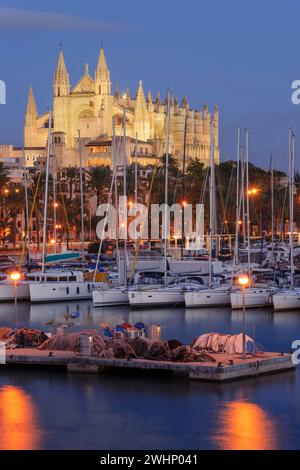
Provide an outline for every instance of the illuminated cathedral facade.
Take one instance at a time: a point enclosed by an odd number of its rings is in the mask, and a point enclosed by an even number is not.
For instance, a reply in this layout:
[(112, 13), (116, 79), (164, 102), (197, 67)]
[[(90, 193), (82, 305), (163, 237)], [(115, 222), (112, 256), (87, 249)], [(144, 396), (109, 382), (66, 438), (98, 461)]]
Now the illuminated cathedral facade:
[[(128, 89), (122, 95), (117, 88), (113, 94), (110, 73), (103, 48), (101, 47), (96, 69), (92, 77), (87, 64), (80, 80), (72, 87), (62, 50), (60, 50), (54, 78), (53, 115), (51, 126), (51, 146), (55, 155), (58, 168), (79, 167), (79, 132), (82, 152), (83, 166), (88, 167), (102, 165), (113, 165), (112, 137), (113, 133), (113, 121), (117, 138), (123, 134), (122, 126), (124, 113), (126, 110), (126, 153), (128, 166), (137, 154), (138, 164), (145, 166), (152, 165), (166, 152), (166, 127), (168, 103), (167, 98), (162, 100), (158, 92), (155, 100), (150, 92), (145, 96), (142, 81), (139, 82), (136, 96), (132, 98)], [(180, 105), (177, 98), (172, 96), (170, 102), (170, 145), (169, 152), (175, 156), (181, 167), (185, 155), (186, 162), (196, 157), (205, 164), (209, 165), (211, 150), (211, 136), (213, 132), (215, 162), (219, 163), (219, 113), (216, 104), (211, 114), (206, 104), (201, 111), (190, 108), (187, 98), (183, 98)], [(27, 166), (31, 165), (29, 149), (40, 149), (43, 156), (47, 145), (50, 113), (39, 114), (33, 92), (30, 87), (26, 110), (24, 133), (24, 146), (27, 157)], [(118, 157), (120, 165), (124, 155)]]

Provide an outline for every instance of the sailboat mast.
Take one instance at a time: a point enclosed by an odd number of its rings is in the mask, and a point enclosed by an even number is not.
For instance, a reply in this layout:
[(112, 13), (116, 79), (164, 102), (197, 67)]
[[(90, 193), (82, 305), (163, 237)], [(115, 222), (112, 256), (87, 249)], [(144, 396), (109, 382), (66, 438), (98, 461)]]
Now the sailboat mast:
[(79, 161), (80, 165), (79, 169), (80, 169), (79, 173), (80, 181), (80, 195), (81, 215), (81, 245), (82, 261), (84, 261), (84, 210), (83, 189), (83, 173), (82, 152), (82, 147), (80, 131), (78, 128), (78, 135), (79, 155)]
[(56, 229), (57, 221), (56, 200), (56, 178), (55, 153), (53, 143), (52, 141), (52, 170), (53, 190), (53, 214), (54, 240), (55, 242), (54, 247), (54, 251), (56, 254), (57, 250), (57, 227)]
[(127, 195), (127, 166), (126, 143), (126, 111), (124, 108), (123, 115), (123, 134), (124, 138), (123, 143), (123, 174), (124, 208), (124, 213), (123, 211), (124, 217), (125, 228), (124, 249), (124, 282), (125, 288), (127, 285), (127, 203), (126, 199)]
[(168, 184), (169, 162), (169, 156), (170, 134), (170, 103), (171, 99), (170, 95), (170, 91), (169, 89), (167, 97), (168, 101), (167, 110), (167, 114), (166, 137), (166, 142), (165, 165), (165, 200), (164, 223), (164, 279), (164, 284), (167, 285), (167, 265), (168, 243), (168, 216), (167, 218), (168, 212)]
[(239, 197), (240, 187), (239, 189), (240, 181), (240, 127), (238, 127), (237, 132), (237, 152), (236, 173), (236, 220), (235, 241), (235, 246), (233, 263), (235, 266), (238, 262), (238, 255), (239, 233), (239, 224), (240, 210)]
[[(50, 109), (49, 117), (48, 138), (47, 145), (46, 168), (45, 194), (44, 205), (44, 214), (43, 233), (42, 256), (42, 273), (46, 272), (45, 271), (45, 259), (46, 253), (47, 231), (47, 212), (48, 200), (48, 196), (49, 168), (50, 153), (51, 143), (51, 138), (52, 116), (52, 112)], [(41, 279), (42, 281), (42, 276)]]
[(249, 196), (249, 131), (247, 128), (245, 131), (245, 156), (246, 162), (245, 160), (246, 168), (246, 206), (247, 234), (247, 247), (248, 269), (248, 274), (250, 280), (250, 264), (251, 260), (250, 255), (250, 217)]
[(209, 259), (209, 279), (208, 283), (209, 287), (212, 287), (212, 254), (214, 246), (215, 226), (215, 172), (214, 149), (214, 132), (213, 121), (211, 121), (211, 134), (210, 157), (210, 171), (209, 186), (210, 208), (210, 225), (209, 230), (210, 236)]
[[(137, 135), (136, 133), (135, 146), (135, 152), (134, 171), (134, 177), (135, 183), (134, 196), (135, 210), (137, 210), (138, 196), (138, 151)], [(137, 226), (135, 222), (135, 248), (137, 248), (137, 245), (138, 241), (136, 235)]]
[(273, 152), (271, 152), (271, 159), (270, 163), (271, 169), (271, 256), (272, 264), (274, 261), (274, 163)]
[(118, 197), (117, 176), (117, 156), (116, 141), (115, 124), (115, 120), (113, 116), (113, 125), (112, 123), (113, 131), (113, 156), (114, 172), (113, 176), (114, 180), (115, 204), (115, 210), (117, 215), (116, 218), (116, 255), (117, 269), (119, 276), (119, 284), (120, 282), (120, 269), (119, 248), (119, 234), (118, 201)]
[(295, 136), (291, 129), (289, 131), (289, 209), (290, 213), (289, 215), (290, 221), (290, 225), (289, 229), (290, 233), (290, 254), (291, 276), (291, 290), (294, 286), (294, 255), (293, 257), (294, 251), (293, 245), (294, 239), (293, 241), (294, 229), (294, 168), (295, 146)]
[(28, 191), (28, 186), (27, 173), (26, 164), (25, 151), (23, 148), (23, 158), (24, 164), (23, 168), (24, 172), (24, 180), (25, 202), (25, 222), (26, 227), (25, 232), (25, 239), (27, 254), (27, 263), (30, 263), (31, 254), (30, 253), (30, 245), (31, 241), (30, 232), (30, 223), (29, 212)]

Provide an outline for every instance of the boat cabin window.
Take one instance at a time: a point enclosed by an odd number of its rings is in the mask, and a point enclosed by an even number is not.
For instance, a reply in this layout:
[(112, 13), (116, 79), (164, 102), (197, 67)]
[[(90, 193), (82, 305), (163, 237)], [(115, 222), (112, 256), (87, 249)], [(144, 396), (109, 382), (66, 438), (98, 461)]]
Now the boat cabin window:
[(77, 280), (76, 277), (77, 276), (69, 276), (69, 281), (71, 282), (75, 282)]
[(51, 276), (47, 276), (46, 278), (47, 282), (57, 282), (57, 277)]
[(68, 281), (68, 277), (66, 276), (61, 276), (60, 278), (59, 276), (59, 281), (62, 282), (67, 282)]

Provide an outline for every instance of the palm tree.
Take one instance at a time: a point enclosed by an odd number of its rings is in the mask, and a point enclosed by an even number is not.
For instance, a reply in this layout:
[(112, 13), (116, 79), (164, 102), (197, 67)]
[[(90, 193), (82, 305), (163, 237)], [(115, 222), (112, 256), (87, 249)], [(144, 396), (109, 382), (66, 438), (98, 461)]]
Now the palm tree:
[[(36, 233), (36, 237), (37, 247), (39, 250), (40, 244), (40, 235), (41, 221), (43, 217), (44, 200), (45, 182), (45, 172), (38, 172), (31, 175), (29, 185), (29, 189), (30, 189), (28, 194), (29, 202), (32, 212), (33, 217), (35, 217)], [(32, 208), (34, 201), (35, 202), (33, 210)]]
[(69, 190), (69, 199), (72, 200), (73, 198), (73, 189), (76, 182), (77, 184), (79, 177), (79, 172), (78, 168), (74, 167), (68, 167), (65, 171), (67, 183)]
[(88, 193), (90, 197), (96, 196), (97, 207), (99, 206), (107, 192), (110, 183), (111, 177), (111, 171), (109, 166), (97, 166), (85, 171), (85, 186)]
[(18, 214), (24, 213), (24, 190), (20, 185), (19, 187), (11, 186), (8, 193), (7, 198), (7, 207), (10, 218), (9, 222), (10, 230), (10, 242), (13, 243), (14, 249), (16, 246), (16, 236), (18, 232), (17, 222)]
[(7, 168), (6, 169), (4, 165), (1, 161), (0, 164), (0, 187), (2, 188), (6, 185), (7, 185), (9, 181), (9, 177), (8, 176), (9, 172)]

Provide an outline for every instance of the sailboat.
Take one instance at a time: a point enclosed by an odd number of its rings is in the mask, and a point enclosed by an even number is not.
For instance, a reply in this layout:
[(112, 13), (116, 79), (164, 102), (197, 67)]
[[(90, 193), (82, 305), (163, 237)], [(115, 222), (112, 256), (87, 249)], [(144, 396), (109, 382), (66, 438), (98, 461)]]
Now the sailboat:
[[(155, 287), (151, 286), (143, 286), (129, 290), (128, 294), (130, 306), (134, 308), (139, 307), (168, 306), (178, 305), (184, 303), (184, 295), (183, 288), (180, 286), (175, 284), (171, 285), (168, 284), (168, 263), (167, 259), (168, 249), (168, 239), (167, 235), (168, 231), (167, 220), (167, 211), (165, 211), (164, 218), (165, 216), (164, 231), (165, 229), (164, 238), (164, 285)], [(168, 183), (169, 161), (170, 139), (170, 109), (171, 95), (169, 90), (168, 92), (167, 120), (166, 131), (166, 150), (165, 173), (165, 208), (167, 208), (168, 202)]]
[(290, 259), (291, 275), (290, 288), (278, 292), (273, 295), (273, 303), (275, 311), (294, 310), (300, 310), (300, 289), (294, 287), (294, 223), (294, 179), (295, 157), (295, 137), (290, 128), (289, 133), (289, 212), (290, 222), (289, 231)]
[[(126, 240), (124, 240), (124, 285), (111, 288), (106, 288), (101, 286), (93, 291), (92, 295), (93, 303), (95, 307), (126, 305), (129, 303), (128, 295), (127, 276), (127, 247)], [(127, 167), (126, 144), (126, 111), (124, 108), (123, 117), (123, 175), (124, 197), (124, 201), (126, 201), (127, 189), (127, 181), (126, 175)], [(113, 120), (113, 133), (114, 171), (112, 185), (114, 180), (115, 190), (115, 203), (118, 204), (117, 179), (117, 156), (116, 145), (115, 126)], [(119, 280), (120, 278), (120, 268), (118, 242), (119, 233), (118, 218), (117, 216), (116, 225), (116, 251), (117, 263), (119, 274)], [(98, 258), (101, 250), (101, 242), (100, 244)], [(124, 214), (124, 219), (127, 220), (126, 214)], [(124, 207), (125, 212), (128, 210)], [(116, 210), (118, 214), (117, 207)]]
[[(244, 292), (239, 288), (231, 290), (230, 299), (232, 309), (242, 309), (244, 305), (245, 308), (268, 307), (272, 304), (272, 295), (275, 289), (267, 287), (256, 287), (251, 285), (247, 288), (245, 288)], [(245, 160), (242, 166), (242, 187), (241, 194), (243, 206), (246, 206), (246, 210), (243, 216), (246, 227), (245, 237), (247, 245), (246, 246), (248, 262), (247, 265), (248, 276), (251, 280), (251, 269), (250, 246), (250, 220), (249, 187), (249, 130), (245, 129)], [(244, 202), (244, 192), (246, 195), (246, 205)], [(244, 190), (244, 178), (246, 184)], [(239, 219), (238, 217), (236, 222), (237, 224)]]
[[(46, 251), (47, 229), (47, 215), (48, 197), (49, 175), (49, 169), (51, 138), (51, 131), (52, 113), (50, 110), (48, 137), (47, 149), (46, 166), (45, 200), (44, 211), (43, 239), (42, 254), (42, 271), (28, 275), (29, 283), (30, 298), (31, 302), (51, 302), (71, 300), (77, 300), (90, 299), (92, 296), (92, 290), (98, 286), (102, 286), (104, 282), (99, 282), (86, 280), (85, 275), (82, 271), (55, 269), (46, 272), (46, 264), (47, 260)], [(65, 254), (54, 254), (51, 258), (56, 257), (59, 261)], [(80, 133), (79, 136), (79, 152), (81, 155), (81, 150)], [(82, 164), (80, 157), (80, 165)], [(82, 237), (85, 235), (82, 232)], [(82, 247), (83, 250), (83, 242)]]
[(215, 199), (215, 171), (214, 148), (214, 133), (213, 122), (211, 122), (211, 135), (210, 160), (210, 177), (209, 179), (210, 183), (209, 187), (210, 199), (210, 226), (209, 261), (209, 279), (208, 288), (189, 288), (184, 294), (185, 304), (187, 308), (192, 307), (209, 307), (230, 305), (230, 285), (216, 286), (213, 283), (213, 279), (212, 258), (215, 233), (216, 208)]

